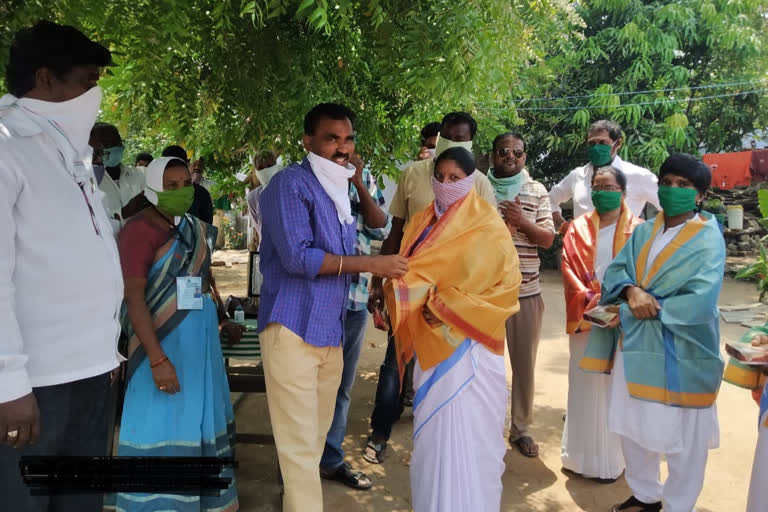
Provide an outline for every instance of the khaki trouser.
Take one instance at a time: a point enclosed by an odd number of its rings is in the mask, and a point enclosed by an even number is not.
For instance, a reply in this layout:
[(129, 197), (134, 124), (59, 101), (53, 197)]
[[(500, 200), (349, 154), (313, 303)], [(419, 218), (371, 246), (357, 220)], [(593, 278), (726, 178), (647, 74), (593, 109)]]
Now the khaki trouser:
[(325, 439), (333, 418), (335, 401), (342, 374), (343, 360), (341, 347), (315, 347), (306, 343), (298, 336), (281, 324), (271, 323), (260, 335), (269, 413), (285, 489), (283, 504), (283, 512), (322, 512), (323, 504), (319, 466), (324, 447)]
[(509, 355), (512, 369), (511, 408), (512, 421), (510, 431), (510, 438), (512, 442), (528, 434), (528, 428), (533, 422), (534, 372), (542, 323), (544, 308), (543, 300), (540, 294), (519, 299), (520, 311), (506, 321), (506, 332)]

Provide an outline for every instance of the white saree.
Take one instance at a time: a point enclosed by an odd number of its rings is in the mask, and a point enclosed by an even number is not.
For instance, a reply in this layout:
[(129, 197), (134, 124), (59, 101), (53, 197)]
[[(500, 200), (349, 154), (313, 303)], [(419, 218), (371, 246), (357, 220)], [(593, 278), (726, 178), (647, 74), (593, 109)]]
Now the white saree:
[(410, 468), (414, 512), (499, 512), (501, 504), (502, 486), (501, 477), (505, 469), (504, 458), (507, 448), (504, 436), (507, 396), (504, 356), (494, 354), (477, 342), (469, 339), (458, 347), (451, 357), (425, 372), (417, 362), (414, 369), (414, 445)]

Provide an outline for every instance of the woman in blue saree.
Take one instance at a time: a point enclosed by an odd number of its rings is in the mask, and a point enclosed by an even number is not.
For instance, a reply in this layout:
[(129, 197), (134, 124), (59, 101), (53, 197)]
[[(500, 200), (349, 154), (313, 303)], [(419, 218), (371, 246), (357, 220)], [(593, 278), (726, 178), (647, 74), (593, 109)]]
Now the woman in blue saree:
[[(118, 451), (119, 456), (201, 456), (234, 457), (234, 418), (220, 344), (217, 309), (209, 294), (211, 287), (210, 261), (217, 229), (185, 213), (191, 204), (194, 192), (189, 171), (184, 161), (176, 158), (158, 158), (147, 167), (145, 195), (151, 205), (127, 223), (120, 233), (118, 242), (125, 283), (125, 301), (121, 317), (123, 333), (127, 341), (127, 384), (122, 415)], [(117, 510), (131, 512), (170, 510), (185, 512), (215, 511), (228, 512), (238, 510), (238, 500), (232, 468), (226, 468), (221, 476), (230, 479), (229, 487), (217, 496), (133, 493), (122, 493), (117, 495)]]
[[(593, 329), (581, 367), (590, 371), (613, 372), (609, 403), (609, 430), (621, 437), (626, 466), (626, 481), (634, 494), (612, 509), (617, 512), (692, 512), (703, 484), (708, 452), (719, 445), (719, 428), (715, 402), (722, 378), (724, 363), (720, 355), (719, 323), (717, 302), (722, 284), (725, 259), (725, 244), (716, 219), (699, 208), (711, 181), (711, 171), (703, 162), (689, 155), (673, 154), (662, 164), (659, 174), (659, 198), (663, 211), (654, 219), (638, 226), (606, 272), (603, 283), (601, 305), (618, 305), (619, 316), (614, 326), (621, 328)], [(661, 455), (666, 457), (669, 475), (663, 485), (659, 476)]]

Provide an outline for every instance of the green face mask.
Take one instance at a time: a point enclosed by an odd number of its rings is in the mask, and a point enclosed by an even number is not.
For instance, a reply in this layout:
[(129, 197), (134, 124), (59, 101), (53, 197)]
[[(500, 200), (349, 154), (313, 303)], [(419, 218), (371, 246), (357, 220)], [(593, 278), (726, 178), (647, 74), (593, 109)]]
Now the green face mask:
[(692, 188), (687, 188), (664, 186), (658, 186), (658, 195), (659, 201), (665, 215), (670, 216), (680, 215), (695, 210), (697, 206), (696, 201), (697, 190)]
[(613, 146), (606, 144), (596, 144), (588, 147), (588, 157), (594, 166), (598, 167), (606, 165), (612, 161), (611, 151)]
[(591, 194), (593, 204), (598, 213), (604, 213), (612, 211), (620, 207), (621, 205), (621, 199), (622, 193), (617, 191), (595, 191), (593, 190)]
[(120, 146), (115, 146), (117, 147), (104, 148), (103, 153), (103, 165), (106, 167), (115, 167), (119, 166), (122, 160), (124, 152), (124, 148)]
[(194, 197), (194, 187), (190, 186), (186, 186), (178, 189), (160, 192), (156, 192), (158, 199), (157, 208), (170, 215), (177, 216), (181, 216), (185, 214), (192, 205)]

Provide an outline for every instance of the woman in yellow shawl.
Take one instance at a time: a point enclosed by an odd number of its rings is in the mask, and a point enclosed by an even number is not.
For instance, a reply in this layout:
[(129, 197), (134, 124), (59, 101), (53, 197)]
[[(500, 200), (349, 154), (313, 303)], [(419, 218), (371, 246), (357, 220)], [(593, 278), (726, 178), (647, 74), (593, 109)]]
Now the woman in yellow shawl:
[(443, 151), (436, 159), (432, 184), (435, 195), (434, 203), (411, 219), (404, 234), (400, 254), (409, 258), (409, 271), (403, 278), (390, 281), (385, 286), (387, 304), (397, 348), (400, 369), (415, 355), (414, 384), (414, 446), (410, 466), (413, 509), (417, 512), (496, 511), (500, 509), (505, 451), (504, 428), (507, 398), (504, 355), (505, 321), (518, 310), (518, 291), (521, 279), (517, 254), (507, 229), (495, 207), (477, 195), (473, 188), (476, 173), (473, 155), (461, 146)]
[(625, 244), (634, 229), (642, 220), (633, 216), (625, 201), (627, 180), (622, 171), (609, 165), (595, 170), (592, 179), (592, 200), (596, 210), (581, 216), (573, 222), (564, 236), (562, 256), (562, 271), (566, 304), (567, 332), (569, 336), (570, 362), (567, 414), (562, 440), (561, 458), (564, 469), (604, 483), (613, 483), (625, 469), (619, 436), (609, 432), (607, 414), (611, 375), (585, 372), (579, 366), (589, 340), (591, 324), (583, 319), (584, 312), (596, 306), (600, 302), (601, 283), (607, 267)]

